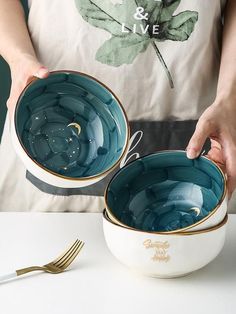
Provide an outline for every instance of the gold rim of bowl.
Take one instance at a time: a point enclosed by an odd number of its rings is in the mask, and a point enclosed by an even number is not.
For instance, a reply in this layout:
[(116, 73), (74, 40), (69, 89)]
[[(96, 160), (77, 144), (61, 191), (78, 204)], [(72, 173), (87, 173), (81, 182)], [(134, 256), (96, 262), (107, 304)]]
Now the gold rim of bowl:
[[(77, 74), (88, 78), (93, 80), (109, 91), (119, 105), (124, 117), (126, 126), (126, 138), (125, 143), (122, 154), (115, 164), (111, 167), (105, 171), (93, 176), (84, 177), (78, 178), (69, 177), (61, 175), (43, 166), (32, 158), (28, 152), (25, 148), (17, 130), (16, 125), (16, 115), (14, 115), (14, 123), (17, 136), (21, 146), (29, 158), (39, 167), (43, 170), (59, 178), (70, 181), (89, 181), (100, 178), (105, 176), (114, 170), (119, 164), (127, 152), (128, 151), (128, 147), (130, 135), (130, 128), (127, 115), (123, 106), (121, 102), (114, 92), (110, 88), (100, 81), (94, 77), (85, 73), (77, 71), (67, 70), (60, 70), (58, 71), (51, 71), (50, 74)], [(20, 95), (16, 103), (15, 112), (18, 107), (21, 100), (23, 96), (27, 89), (40, 78), (33, 77), (31, 81), (26, 86)]]
[(214, 226), (200, 230), (192, 231), (181, 231), (177, 232), (177, 231), (170, 233), (162, 232), (150, 231), (146, 231), (129, 227), (127, 227), (117, 224), (111, 220), (107, 213), (106, 209), (104, 209), (103, 214), (103, 218), (107, 220), (110, 223), (118, 227), (128, 230), (134, 231), (136, 232), (149, 234), (166, 236), (171, 235), (185, 236), (190, 235), (195, 235), (207, 233), (214, 231), (221, 228), (222, 227), (227, 223), (228, 219), (228, 214), (226, 214), (223, 220), (218, 224)]
[[(216, 207), (205, 217), (194, 224), (188, 226), (184, 228), (174, 230), (170, 231), (164, 231), (160, 233), (162, 234), (171, 234), (184, 231), (199, 225), (207, 220), (213, 215), (214, 215), (221, 206), (223, 202), (225, 199), (227, 193), (226, 182), (226, 177), (224, 173), (217, 163), (210, 159), (205, 156), (201, 156), (201, 158), (203, 158), (209, 161), (214, 164), (222, 176), (224, 183), (224, 187), (222, 195)], [(109, 216), (110, 220), (114, 222), (114, 223), (129, 229), (142, 231), (143, 230), (136, 229), (125, 224), (120, 221), (114, 215), (112, 211), (108, 205), (107, 196), (108, 198), (108, 189), (110, 185), (110, 184), (117, 175), (126, 167), (127, 167), (132, 163), (136, 162), (136, 161), (148, 156), (155, 155), (160, 153), (173, 152), (179, 152), (186, 153), (185, 151), (181, 150), (163, 150), (144, 156), (143, 156), (131, 162), (117, 172), (110, 181), (105, 190), (104, 197), (105, 202), (106, 210)]]

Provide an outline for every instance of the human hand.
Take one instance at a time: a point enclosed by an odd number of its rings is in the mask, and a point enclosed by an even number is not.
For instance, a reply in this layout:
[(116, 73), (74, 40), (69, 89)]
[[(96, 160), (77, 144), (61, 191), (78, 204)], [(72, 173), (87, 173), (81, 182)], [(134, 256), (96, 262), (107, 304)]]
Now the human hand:
[(188, 158), (193, 159), (198, 157), (207, 138), (210, 138), (211, 142), (211, 148), (207, 155), (212, 160), (219, 164), (222, 169), (227, 175), (228, 193), (230, 198), (236, 187), (236, 97), (228, 97), (220, 100), (217, 100), (203, 113), (198, 122), (194, 133), (187, 147), (187, 154)]
[(22, 56), (24, 57), (19, 57), (19, 59), (10, 64), (11, 76), (12, 81), (10, 94), (9, 98), (7, 102), (7, 106), (11, 117), (18, 99), (21, 93), (25, 87), (34, 77), (41, 78), (46, 78), (49, 74), (49, 70), (45, 67), (35, 58), (31, 56)]

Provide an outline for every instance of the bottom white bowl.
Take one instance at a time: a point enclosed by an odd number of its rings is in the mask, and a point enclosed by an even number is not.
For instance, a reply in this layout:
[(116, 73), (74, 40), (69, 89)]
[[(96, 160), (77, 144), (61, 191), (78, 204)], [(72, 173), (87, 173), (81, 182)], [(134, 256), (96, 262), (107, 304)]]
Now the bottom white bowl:
[(105, 238), (109, 249), (118, 260), (133, 270), (149, 276), (163, 278), (172, 278), (185, 275), (197, 270), (205, 266), (209, 263), (219, 254), (223, 247), (225, 240), (226, 229), (228, 217), (227, 214), (221, 223), (214, 227), (200, 231), (186, 232), (171, 234), (164, 234), (138, 231), (130, 229), (114, 224), (107, 216), (104, 210), (103, 219), (103, 225)]

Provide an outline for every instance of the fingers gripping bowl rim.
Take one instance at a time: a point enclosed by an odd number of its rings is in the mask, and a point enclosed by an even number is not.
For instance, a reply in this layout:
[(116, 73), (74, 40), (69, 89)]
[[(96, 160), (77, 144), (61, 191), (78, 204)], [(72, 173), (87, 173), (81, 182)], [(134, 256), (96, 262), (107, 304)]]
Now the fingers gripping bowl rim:
[[(206, 157), (202, 156), (195, 160), (189, 160), (184, 151), (171, 150), (173, 151), (160, 151), (140, 158), (130, 163), (116, 173), (109, 183), (105, 192), (105, 200), (106, 208), (109, 218), (115, 223), (134, 230), (141, 230), (165, 234), (178, 232), (199, 230), (216, 225), (223, 220), (227, 210), (226, 185), (226, 178), (224, 174), (217, 164)], [(175, 227), (177, 219), (182, 219), (178, 212), (179, 210), (186, 218), (186, 208), (182, 208), (188, 204), (189, 208), (196, 212), (200, 210), (203, 214), (193, 220), (189, 219), (184, 226), (177, 224), (177, 228), (161, 229), (156, 227), (158, 222), (164, 217), (158, 214), (169, 210), (169, 221), (174, 212), (175, 218)], [(150, 216), (155, 222), (155, 228), (145, 228), (140, 224), (136, 224), (140, 216), (142, 224), (145, 218), (150, 225)], [(167, 176), (171, 183), (166, 185), (166, 173), (161, 172), (167, 169)], [(159, 172), (158, 168), (161, 164), (164, 168)], [(160, 202), (160, 198), (165, 199), (165, 202)], [(170, 180), (181, 180), (176, 183)], [(146, 180), (148, 183), (138, 183)], [(147, 219), (146, 213), (151, 214)], [(165, 167), (165, 161), (169, 167)], [(151, 198), (146, 196), (151, 194)], [(166, 220), (166, 215), (162, 221)], [(203, 207), (206, 206), (207, 212)], [(217, 198), (213, 194), (217, 194)]]
[[(42, 80), (34, 78), (32, 82), (28, 84), (18, 99), (14, 114), (14, 123), (12, 123), (12, 138), (16, 151), (30, 172), (43, 181), (50, 184), (61, 187), (80, 187), (92, 184), (102, 179), (118, 165), (127, 152), (130, 133), (127, 115), (121, 103), (114, 93), (105, 85), (93, 77), (84, 73), (64, 70), (51, 72), (48, 78)], [(27, 97), (31, 97), (30, 93), (35, 96), (24, 113), (22, 108), (27, 105)], [(26, 113), (30, 110), (29, 118), (21, 121), (19, 117)], [(47, 124), (40, 123), (40, 119), (47, 119)], [(22, 134), (30, 130), (24, 140)], [(49, 156), (47, 161), (41, 159), (45, 156)], [(33, 117), (38, 120), (32, 123)], [(58, 132), (53, 137), (52, 132)], [(24, 123), (25, 129), (20, 126)], [(42, 109), (38, 110), (38, 104)], [(64, 134), (60, 128), (64, 128)], [(45, 142), (49, 137), (49, 143)], [(73, 140), (71, 145), (70, 141), (71, 137)], [(37, 95), (39, 89), (41, 94)], [(33, 133), (31, 130), (33, 124)], [(77, 131), (81, 128), (81, 132)], [(30, 143), (29, 137), (32, 139)]]

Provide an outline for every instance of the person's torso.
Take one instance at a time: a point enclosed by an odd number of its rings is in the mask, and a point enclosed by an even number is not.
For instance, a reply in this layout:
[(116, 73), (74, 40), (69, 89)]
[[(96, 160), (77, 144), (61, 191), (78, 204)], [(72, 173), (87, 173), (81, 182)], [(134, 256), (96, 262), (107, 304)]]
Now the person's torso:
[(220, 59), (220, 43), (222, 24), (221, 19), (225, 1), (219, 0), (164, 0), (160, 1), (150, 0), (29, 0), (30, 9), (29, 20), (29, 27), (33, 42), (40, 60), (52, 70), (65, 69), (82, 71), (94, 76), (109, 86), (121, 100), (128, 114), (129, 120), (147, 120), (158, 121), (167, 119), (180, 120), (197, 119), (206, 107), (214, 100)]

